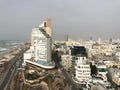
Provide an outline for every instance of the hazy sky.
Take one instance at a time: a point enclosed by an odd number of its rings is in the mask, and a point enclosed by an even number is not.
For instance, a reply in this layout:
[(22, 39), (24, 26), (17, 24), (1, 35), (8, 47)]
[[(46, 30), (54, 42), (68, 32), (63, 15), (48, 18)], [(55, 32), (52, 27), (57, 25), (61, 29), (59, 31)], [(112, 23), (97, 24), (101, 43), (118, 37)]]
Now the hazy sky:
[(47, 17), (51, 18), (52, 19), (53, 33), (53, 37), (54, 39), (58, 39), (60, 40), (65, 38), (65, 34), (69, 34), (70, 38), (77, 39), (82, 38), (87, 39), (91, 36), (95, 39), (100, 37), (104, 39), (115, 38), (120, 38), (120, 0), (0, 0), (0, 40), (9, 40), (9, 39), (13, 40), (17, 39), (18, 40), (24, 40), (30, 39), (30, 33), (32, 30), (32, 28), (38, 27), (39, 24)]

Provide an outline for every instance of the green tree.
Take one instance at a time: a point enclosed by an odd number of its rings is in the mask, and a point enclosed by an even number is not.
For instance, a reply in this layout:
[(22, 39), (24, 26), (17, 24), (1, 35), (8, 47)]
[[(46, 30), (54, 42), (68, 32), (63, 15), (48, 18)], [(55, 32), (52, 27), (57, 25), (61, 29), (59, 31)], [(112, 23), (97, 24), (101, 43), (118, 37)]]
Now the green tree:
[(97, 75), (97, 67), (94, 65), (90, 64), (91, 72), (91, 76), (96, 75)]

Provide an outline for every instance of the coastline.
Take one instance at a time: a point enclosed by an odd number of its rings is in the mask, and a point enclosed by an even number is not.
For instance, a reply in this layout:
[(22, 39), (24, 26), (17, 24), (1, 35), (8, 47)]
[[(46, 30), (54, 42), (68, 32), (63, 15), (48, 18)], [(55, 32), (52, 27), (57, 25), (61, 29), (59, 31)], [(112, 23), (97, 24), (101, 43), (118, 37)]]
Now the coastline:
[(24, 45), (21, 45), (18, 47), (13, 48), (6, 52), (2, 54), (0, 54), (0, 90), (3, 90), (7, 85), (8, 81), (12, 80), (11, 79), (10, 75), (13, 73), (14, 73), (14, 72), (18, 67), (18, 63), (21, 63), (19, 61), (23, 59), (21, 59), (23, 55), (23, 54), (26, 50), (28, 47), (25, 43)]

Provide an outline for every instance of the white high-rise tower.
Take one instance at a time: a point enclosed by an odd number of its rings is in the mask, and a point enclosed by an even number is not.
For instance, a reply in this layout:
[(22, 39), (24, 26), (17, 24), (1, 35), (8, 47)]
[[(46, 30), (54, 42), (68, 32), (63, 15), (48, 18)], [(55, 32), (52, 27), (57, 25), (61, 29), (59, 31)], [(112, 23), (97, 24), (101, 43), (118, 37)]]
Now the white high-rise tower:
[[(48, 19), (45, 21), (40, 25), (39, 24), (39, 28), (35, 28), (32, 30), (31, 37), (31, 45), (30, 50), (27, 51), (24, 55), (24, 62), (27, 63), (25, 62), (37, 65), (42, 67), (42, 66), (47, 68), (50, 67), (52, 68), (54, 66), (52, 62), (51, 61), (51, 53), (52, 49), (51, 51), (52, 41), (52, 32), (51, 25), (51, 21), (52, 20)], [(28, 55), (28, 51), (29, 53), (31, 55)]]

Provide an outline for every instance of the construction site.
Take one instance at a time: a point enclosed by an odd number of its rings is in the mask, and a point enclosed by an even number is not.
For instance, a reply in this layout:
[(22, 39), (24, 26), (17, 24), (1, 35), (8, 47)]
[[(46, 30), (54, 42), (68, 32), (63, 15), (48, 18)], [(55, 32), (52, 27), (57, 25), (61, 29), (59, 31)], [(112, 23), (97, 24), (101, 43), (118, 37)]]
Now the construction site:
[(61, 71), (61, 70), (56, 68), (51, 70), (46, 70), (42, 68), (32, 65), (29, 64), (23, 68), (18, 68), (12, 80), (11, 81), (10, 85), (8, 86), (7, 90), (70, 90), (67, 80), (66, 80)]

